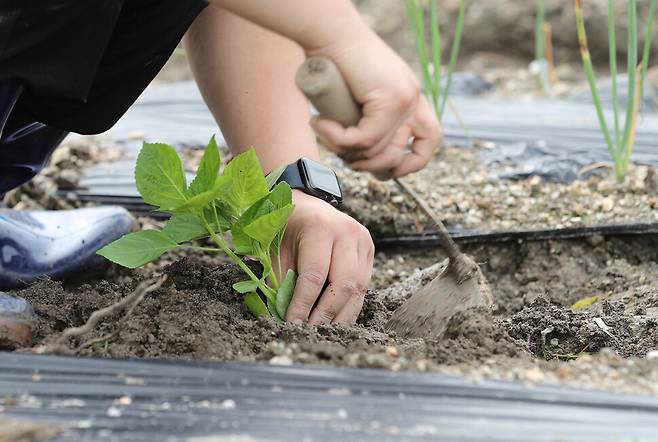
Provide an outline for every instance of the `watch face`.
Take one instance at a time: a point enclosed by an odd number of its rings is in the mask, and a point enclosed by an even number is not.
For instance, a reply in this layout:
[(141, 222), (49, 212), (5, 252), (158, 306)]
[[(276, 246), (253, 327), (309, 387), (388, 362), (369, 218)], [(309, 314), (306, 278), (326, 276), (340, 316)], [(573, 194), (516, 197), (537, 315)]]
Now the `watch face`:
[(329, 194), (335, 197), (339, 200), (342, 198), (342, 194), (337, 177), (331, 169), (310, 159), (305, 158), (301, 160), (304, 167), (304, 173), (309, 187)]

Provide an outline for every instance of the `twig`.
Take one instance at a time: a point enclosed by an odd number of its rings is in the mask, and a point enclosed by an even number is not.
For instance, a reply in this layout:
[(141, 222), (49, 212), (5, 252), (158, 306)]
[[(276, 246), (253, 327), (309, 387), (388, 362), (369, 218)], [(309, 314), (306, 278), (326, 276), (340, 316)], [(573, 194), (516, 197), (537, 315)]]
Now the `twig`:
[(101, 338), (97, 338), (87, 341), (82, 344), (75, 350), (71, 351), (68, 346), (69, 339), (74, 338), (79, 338), (92, 332), (97, 325), (104, 319), (125, 310), (127, 311), (117, 325), (118, 328), (122, 325), (126, 318), (130, 316), (135, 308), (144, 298), (149, 293), (159, 288), (166, 279), (166, 275), (153, 283), (150, 281), (142, 281), (133, 292), (110, 306), (94, 311), (84, 325), (65, 329), (62, 333), (52, 345), (46, 345), (39, 350), (40, 353), (60, 353), (67, 354), (74, 353), (90, 346), (98, 342), (108, 339), (117, 334), (117, 331)]

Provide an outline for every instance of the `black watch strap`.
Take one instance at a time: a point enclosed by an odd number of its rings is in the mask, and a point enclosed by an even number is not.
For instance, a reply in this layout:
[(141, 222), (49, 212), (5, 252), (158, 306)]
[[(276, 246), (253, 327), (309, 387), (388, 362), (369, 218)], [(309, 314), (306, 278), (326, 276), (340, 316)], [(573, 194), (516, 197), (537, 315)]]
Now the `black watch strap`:
[(276, 182), (285, 182), (293, 189), (298, 189), (305, 190), (306, 188), (305, 184), (304, 184), (299, 166), (299, 160), (289, 165), (284, 169), (282, 174)]
[(342, 192), (336, 174), (329, 168), (312, 160), (306, 158), (302, 158), (286, 167), (277, 182), (285, 182), (289, 184), (291, 188), (301, 190), (306, 193), (336, 206), (342, 202)]

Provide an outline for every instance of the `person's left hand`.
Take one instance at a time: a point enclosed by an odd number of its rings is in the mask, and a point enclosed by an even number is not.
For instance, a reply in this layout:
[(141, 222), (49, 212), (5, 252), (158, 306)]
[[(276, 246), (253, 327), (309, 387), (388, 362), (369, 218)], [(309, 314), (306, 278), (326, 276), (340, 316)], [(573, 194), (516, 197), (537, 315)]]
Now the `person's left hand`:
[(293, 268), (297, 270), (298, 277), (293, 297), (288, 309), (286, 320), (293, 322), (308, 321), (311, 325), (328, 324), (355, 324), (362, 308), (366, 291), (371, 277), (374, 258), (374, 246), (368, 230), (352, 218), (317, 198), (294, 189), (293, 194), (295, 207), (284, 236), (281, 254), (283, 269)]

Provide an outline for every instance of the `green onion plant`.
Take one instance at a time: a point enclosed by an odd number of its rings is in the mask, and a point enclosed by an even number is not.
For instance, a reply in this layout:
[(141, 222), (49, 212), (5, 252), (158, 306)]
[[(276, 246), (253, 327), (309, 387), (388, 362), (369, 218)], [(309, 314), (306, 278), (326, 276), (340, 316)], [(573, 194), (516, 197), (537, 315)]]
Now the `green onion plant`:
[(405, 0), (407, 14), (410, 21), (413, 35), (421, 68), (423, 85), (425, 91), (430, 97), (437, 119), (441, 121), (448, 99), (448, 95), (461, 43), (466, 7), (466, 0), (460, 0), (454, 38), (446, 71), (445, 84), (442, 84), (442, 52), (440, 27), (438, 17), (438, 0), (429, 0), (430, 42), (426, 43), (426, 33), (425, 22), (426, 14), (424, 6), (424, 2), (416, 0)]
[(649, 13), (644, 38), (644, 46), (642, 54), (642, 60), (638, 66), (638, 46), (637, 0), (628, 0), (628, 57), (627, 61), (628, 79), (627, 104), (622, 126), (622, 115), (619, 102), (617, 78), (617, 59), (614, 6), (613, 0), (608, 0), (608, 17), (609, 59), (611, 80), (612, 84), (613, 132), (609, 129), (598, 92), (595, 75), (589, 50), (585, 26), (582, 0), (575, 0), (575, 10), (577, 29), (581, 55), (601, 129), (614, 165), (615, 176), (618, 182), (622, 182), (626, 174), (634, 143), (634, 139), (638, 113), (642, 100), (645, 78), (648, 67), (654, 21), (656, 14), (656, 0), (650, 0)]
[(545, 0), (537, 0), (536, 9), (535, 38), (535, 61), (539, 68), (539, 76), (543, 90), (548, 95), (552, 95), (552, 91), (549, 79), (549, 65), (547, 57), (545, 44), (546, 38), (545, 32), (546, 14)]

